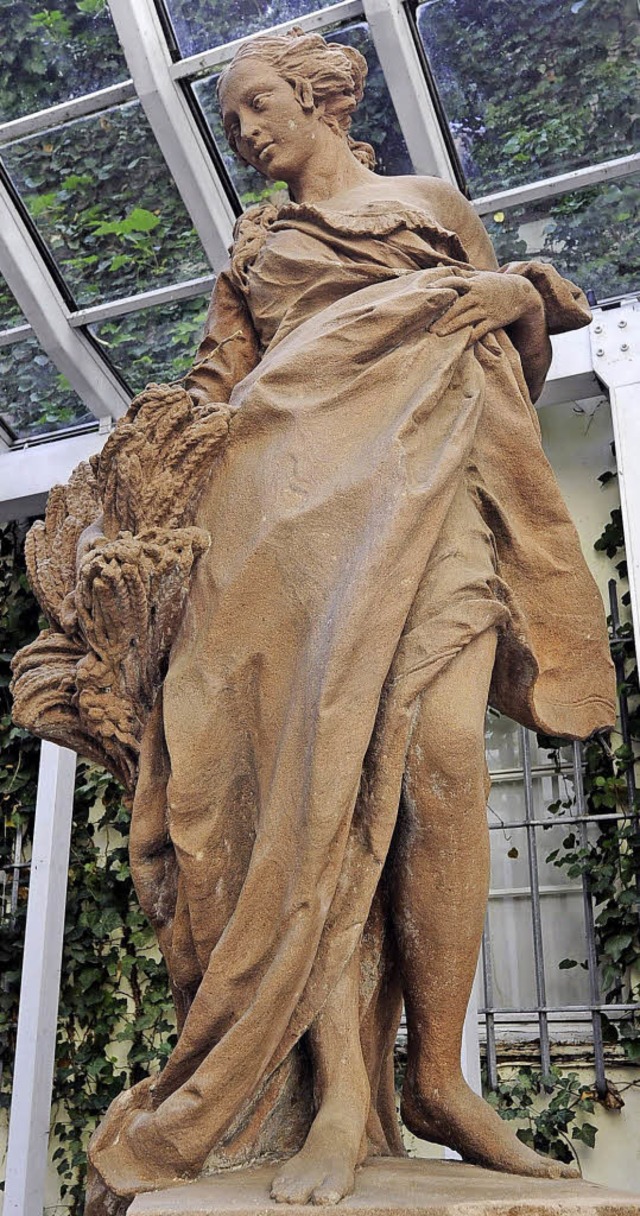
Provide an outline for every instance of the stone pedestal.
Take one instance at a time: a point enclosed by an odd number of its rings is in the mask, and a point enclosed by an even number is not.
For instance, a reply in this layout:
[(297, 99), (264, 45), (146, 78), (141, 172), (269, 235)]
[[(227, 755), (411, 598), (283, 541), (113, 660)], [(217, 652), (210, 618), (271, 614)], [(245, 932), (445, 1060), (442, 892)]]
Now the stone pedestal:
[[(366, 1163), (358, 1173), (355, 1193), (341, 1202), (337, 1210), (341, 1216), (440, 1216), (640, 1216), (640, 1196), (611, 1190), (583, 1181), (534, 1179), (511, 1176), (461, 1163), (420, 1159), (376, 1159)], [(127, 1216), (264, 1216), (310, 1216), (318, 1208), (300, 1205), (280, 1205), (271, 1200), (269, 1190), (276, 1166), (263, 1165), (253, 1168), (231, 1171), (177, 1187), (137, 1196)]]

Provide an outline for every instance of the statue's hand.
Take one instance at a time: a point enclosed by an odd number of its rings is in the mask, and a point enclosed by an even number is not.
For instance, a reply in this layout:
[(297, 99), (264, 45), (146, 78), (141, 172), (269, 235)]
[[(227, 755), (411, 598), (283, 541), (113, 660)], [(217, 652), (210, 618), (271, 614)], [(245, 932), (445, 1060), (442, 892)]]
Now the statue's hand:
[(529, 280), (518, 274), (505, 274), (489, 271), (478, 271), (468, 278), (452, 275), (443, 277), (438, 283), (438, 287), (455, 289), (459, 298), (430, 326), (430, 331), (439, 336), (452, 334), (466, 327), (471, 326), (469, 343), (477, 341), (493, 331), (539, 313), (543, 319), (543, 304), (538, 292)]

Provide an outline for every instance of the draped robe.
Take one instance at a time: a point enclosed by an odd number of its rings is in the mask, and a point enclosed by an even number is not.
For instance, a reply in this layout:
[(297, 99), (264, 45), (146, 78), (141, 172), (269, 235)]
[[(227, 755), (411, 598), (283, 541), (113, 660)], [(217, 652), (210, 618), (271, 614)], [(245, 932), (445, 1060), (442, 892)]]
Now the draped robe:
[[(393, 1100), (392, 1051), (402, 994), (389, 941), (385, 886), (413, 715), (433, 679), (470, 640), (490, 627), (499, 631), (490, 702), (522, 724), (557, 735), (583, 737), (614, 722), (614, 687), (602, 605), (542, 446), (518, 353), (502, 329), (470, 346), (468, 327), (442, 338), (428, 329), (457, 297), (442, 276), (475, 274), (457, 237), (417, 208), (374, 202), (351, 214), (303, 204), (256, 208), (239, 221), (230, 265), (218, 279), (203, 345), (187, 386), (197, 398), (229, 401), (232, 412), (229, 442), (204, 491), (196, 520), (213, 541), (199, 562), (163, 689), (143, 742), (131, 837), (132, 872), (142, 904), (157, 929), (180, 1015), (180, 1039), (163, 1072), (117, 1098), (91, 1142), (94, 1176), (121, 1198), (209, 1169), (293, 1151), (302, 1143), (312, 1117), (310, 1065), (303, 1038), (355, 949), (361, 966), (361, 1037), (372, 1090), (368, 1137), (374, 1151), (401, 1152)], [(530, 278), (543, 299), (550, 333), (589, 323), (584, 295), (544, 264), (505, 267)]]

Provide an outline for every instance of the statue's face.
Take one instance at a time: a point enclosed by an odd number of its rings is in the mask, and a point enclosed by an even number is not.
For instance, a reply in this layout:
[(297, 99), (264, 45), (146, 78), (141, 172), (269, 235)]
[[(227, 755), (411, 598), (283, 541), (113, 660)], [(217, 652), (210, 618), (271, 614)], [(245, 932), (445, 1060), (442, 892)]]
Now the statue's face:
[(220, 98), (225, 132), (241, 157), (267, 178), (288, 182), (294, 178), (313, 153), (320, 116), (315, 108), (303, 108), (291, 84), (272, 67), (256, 58), (241, 61), (231, 68), (222, 85)]

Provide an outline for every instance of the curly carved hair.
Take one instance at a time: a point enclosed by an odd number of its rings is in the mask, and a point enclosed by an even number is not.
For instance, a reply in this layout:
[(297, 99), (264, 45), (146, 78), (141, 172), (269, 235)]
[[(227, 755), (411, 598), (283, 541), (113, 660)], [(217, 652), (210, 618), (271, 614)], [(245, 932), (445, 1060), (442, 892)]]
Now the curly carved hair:
[(225, 79), (236, 63), (254, 57), (268, 64), (295, 88), (298, 82), (307, 81), (311, 87), (315, 104), (324, 103), (323, 120), (337, 133), (345, 138), (353, 155), (370, 169), (375, 166), (375, 155), (372, 147), (365, 142), (353, 140), (349, 134), (352, 115), (363, 95), (368, 66), (364, 57), (351, 46), (328, 42), (319, 34), (305, 32), (299, 28), (294, 28), (284, 34), (267, 34), (253, 38), (242, 45), (231, 62), (220, 75), (217, 86), (218, 98)]

